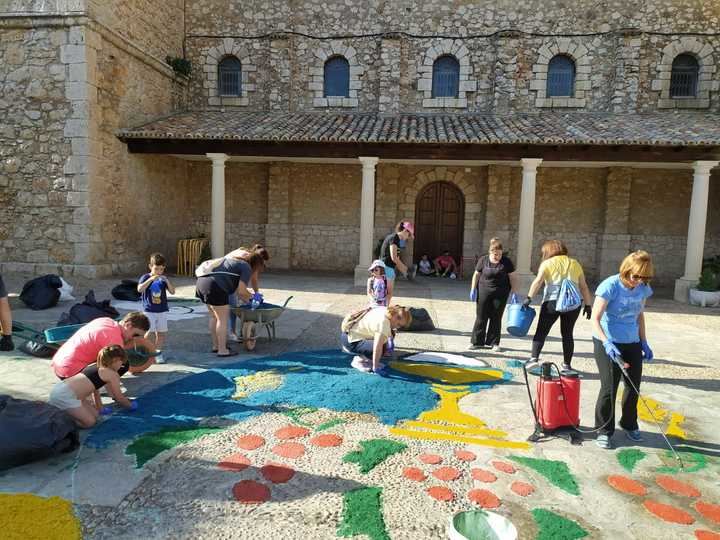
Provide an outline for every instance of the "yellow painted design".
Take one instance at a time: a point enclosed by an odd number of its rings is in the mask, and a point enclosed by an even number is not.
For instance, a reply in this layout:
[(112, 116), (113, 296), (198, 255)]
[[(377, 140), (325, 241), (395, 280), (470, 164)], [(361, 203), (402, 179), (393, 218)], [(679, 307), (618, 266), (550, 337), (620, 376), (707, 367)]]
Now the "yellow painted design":
[(5, 540), (24, 540), (35, 538), (46, 540), (73, 540), (81, 538), (81, 525), (73, 513), (72, 504), (68, 501), (59, 497), (45, 498), (23, 492), (22, 494), (0, 494), (0, 529)]
[(261, 391), (274, 390), (280, 387), (283, 383), (283, 375), (275, 369), (271, 369), (266, 371), (262, 371), (249, 375), (235, 377), (236, 390), (232, 398), (236, 400), (247, 398), (248, 396)]
[(453, 365), (420, 363), (401, 361), (394, 361), (389, 364), (393, 370), (425, 378), (431, 381), (456, 385), (459, 384), (469, 384), (501, 380), (503, 377), (503, 371), (492, 368), (475, 368)]
[(687, 438), (687, 434), (684, 429), (681, 428), (679, 424), (685, 420), (684, 416), (678, 413), (672, 412), (670, 421), (665, 434), (670, 435), (680, 438), (685, 439)]
[(663, 423), (668, 419), (668, 423), (664, 433), (680, 438), (687, 439), (687, 432), (679, 425), (685, 421), (685, 416), (677, 412), (671, 411), (667, 409), (659, 402), (647, 396), (643, 396), (645, 402), (647, 406), (643, 403), (643, 400), (639, 400), (637, 406), (639, 418), (644, 421), (650, 423), (657, 421)]
[[(499, 448), (529, 449), (530, 445), (526, 442), (506, 441), (507, 433), (502, 431), (489, 429), (481, 419), (463, 412), (459, 409), (459, 400), (470, 394), (470, 388), (466, 386), (452, 386), (437, 384), (432, 384), (430, 389), (440, 397), (438, 407), (429, 411), (422, 412), (416, 420), (402, 422), (398, 426), (390, 428), (390, 433), (395, 435), (418, 439), (433, 440), (444, 440), (467, 444), (474, 444)], [(488, 438), (474, 437), (468, 435), (484, 435)]]

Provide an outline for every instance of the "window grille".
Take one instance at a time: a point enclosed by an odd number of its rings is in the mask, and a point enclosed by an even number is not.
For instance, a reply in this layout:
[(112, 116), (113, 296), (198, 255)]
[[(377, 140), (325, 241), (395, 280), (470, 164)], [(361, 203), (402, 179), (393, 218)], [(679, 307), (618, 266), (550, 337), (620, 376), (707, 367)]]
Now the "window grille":
[(343, 57), (337, 56), (327, 60), (324, 66), (324, 87), (323, 89), (325, 97), (349, 97), (349, 62)]
[(674, 98), (679, 97), (697, 97), (697, 92), (699, 73), (699, 65), (695, 57), (689, 54), (680, 54), (673, 60), (670, 85), (670, 97)]
[(433, 65), (432, 92), (431, 94), (433, 98), (439, 98), (444, 97), (457, 98), (459, 91), (459, 74), (460, 68), (458, 60), (452, 56), (446, 55), (436, 59)]
[(241, 63), (236, 57), (230, 56), (223, 59), (218, 66), (218, 83), (219, 95), (224, 96), (241, 96), (242, 88)]
[(575, 64), (573, 60), (567, 56), (563, 55), (557, 55), (550, 60), (548, 67), (546, 93), (547, 97), (568, 97), (574, 95), (575, 68)]

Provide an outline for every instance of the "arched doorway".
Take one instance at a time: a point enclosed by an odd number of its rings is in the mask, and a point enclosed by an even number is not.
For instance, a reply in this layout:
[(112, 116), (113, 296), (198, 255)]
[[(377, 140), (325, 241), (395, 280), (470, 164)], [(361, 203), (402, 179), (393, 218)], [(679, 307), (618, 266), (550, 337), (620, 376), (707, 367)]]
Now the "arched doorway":
[(465, 203), (463, 194), (458, 187), (448, 182), (441, 181), (428, 184), (417, 196), (415, 208), (415, 222), (416, 226), (414, 248), (414, 261), (419, 260), (423, 253), (428, 254), (431, 260), (447, 249), (459, 265), (462, 255)]

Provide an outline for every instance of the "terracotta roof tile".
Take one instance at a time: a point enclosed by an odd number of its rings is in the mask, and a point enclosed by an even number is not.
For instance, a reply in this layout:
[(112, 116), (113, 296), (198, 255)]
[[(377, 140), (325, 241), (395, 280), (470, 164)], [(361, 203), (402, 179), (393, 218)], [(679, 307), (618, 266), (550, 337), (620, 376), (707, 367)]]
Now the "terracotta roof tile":
[(661, 112), (642, 114), (585, 113), (580, 112), (498, 115), (437, 113), (433, 114), (319, 113), (245, 112), (246, 111), (198, 111), (178, 113), (134, 128), (118, 131), (120, 139), (212, 139), (246, 141), (330, 142), (481, 144), (589, 144), (606, 145), (629, 144), (652, 145), (720, 145), (720, 115), (713, 113), (683, 112)]

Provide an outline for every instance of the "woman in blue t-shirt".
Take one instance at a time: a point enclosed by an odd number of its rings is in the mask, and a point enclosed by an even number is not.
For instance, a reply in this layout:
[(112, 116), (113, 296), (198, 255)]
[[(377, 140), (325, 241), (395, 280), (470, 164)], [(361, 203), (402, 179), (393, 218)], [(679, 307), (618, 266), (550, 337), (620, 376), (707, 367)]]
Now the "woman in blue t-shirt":
[[(643, 360), (652, 360), (653, 354), (647, 342), (644, 316), (643, 312), (645, 301), (653, 292), (648, 282), (653, 278), (654, 270), (650, 255), (645, 251), (636, 251), (626, 256), (620, 266), (619, 273), (605, 279), (596, 290), (592, 313), (594, 355), (598, 368), (601, 384), (595, 412), (595, 425), (599, 434), (596, 443), (602, 448), (609, 449), (613, 447), (611, 439), (615, 429), (614, 403), (622, 373), (620, 367), (621, 363), (638, 391), (641, 383)], [(631, 441), (642, 441), (637, 420), (638, 393), (625, 381), (622, 403), (622, 414), (619, 424)]]

